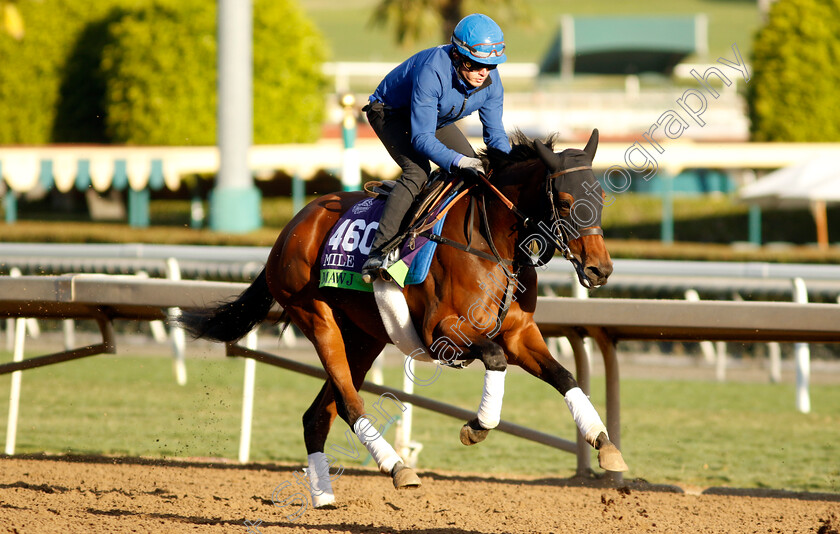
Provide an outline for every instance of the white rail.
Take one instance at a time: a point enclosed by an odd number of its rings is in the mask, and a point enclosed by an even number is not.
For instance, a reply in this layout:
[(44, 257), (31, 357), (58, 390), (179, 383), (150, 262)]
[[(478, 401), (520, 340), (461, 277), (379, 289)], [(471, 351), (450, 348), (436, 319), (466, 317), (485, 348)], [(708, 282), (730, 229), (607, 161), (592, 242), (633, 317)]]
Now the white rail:
[[(271, 247), (169, 245), (129, 244), (62, 244), (40, 243), (0, 243), (0, 268), (41, 261), (47, 266), (52, 262), (64, 259), (85, 260), (94, 265), (105, 265), (112, 260), (159, 260), (163, 263), (170, 258), (175, 258), (178, 262), (219, 263), (265, 263)], [(787, 264), (763, 262), (723, 262), (616, 259), (614, 263), (614, 273), (622, 275), (660, 277), (707, 277), (769, 280), (774, 279), (791, 280), (799, 276), (807, 281), (840, 281), (840, 265), (798, 264)], [(572, 268), (567, 262), (553, 261), (539, 275), (543, 277), (561, 274), (572, 274)]]

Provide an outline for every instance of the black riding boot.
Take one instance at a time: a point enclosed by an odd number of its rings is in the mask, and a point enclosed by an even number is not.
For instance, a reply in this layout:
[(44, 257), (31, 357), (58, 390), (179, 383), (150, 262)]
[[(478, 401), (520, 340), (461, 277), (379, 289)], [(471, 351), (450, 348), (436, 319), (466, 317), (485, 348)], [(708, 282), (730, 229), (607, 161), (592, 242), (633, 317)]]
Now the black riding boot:
[(387, 256), (397, 244), (392, 242), (399, 233), (414, 200), (414, 196), (402, 179), (397, 181), (387, 200), (371, 247), (371, 251), (368, 259), (363, 266), (361, 272), (363, 280), (368, 283), (372, 282), (379, 274), (380, 270), (388, 267), (385, 263)]

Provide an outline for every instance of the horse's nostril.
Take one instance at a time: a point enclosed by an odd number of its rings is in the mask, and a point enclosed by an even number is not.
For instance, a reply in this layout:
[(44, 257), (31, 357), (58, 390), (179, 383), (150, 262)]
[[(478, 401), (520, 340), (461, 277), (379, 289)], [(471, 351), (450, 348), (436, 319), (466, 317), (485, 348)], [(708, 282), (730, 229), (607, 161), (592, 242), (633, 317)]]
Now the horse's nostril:
[(591, 280), (596, 281), (597, 285), (602, 285), (606, 284), (606, 282), (612, 271), (611, 266), (606, 266), (606, 268), (603, 268), (595, 266), (590, 266), (586, 269)]

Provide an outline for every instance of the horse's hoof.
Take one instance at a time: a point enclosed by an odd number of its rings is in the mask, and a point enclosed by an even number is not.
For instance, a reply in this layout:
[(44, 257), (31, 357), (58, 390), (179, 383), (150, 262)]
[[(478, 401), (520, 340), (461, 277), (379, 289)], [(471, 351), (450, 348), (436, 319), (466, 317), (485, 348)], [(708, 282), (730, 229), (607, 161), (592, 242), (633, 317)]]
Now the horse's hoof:
[(312, 497), (313, 507), (317, 509), (326, 507), (330, 507), (334, 508), (335, 500), (335, 496), (332, 494), (323, 493), (320, 495), (313, 495)]
[(463, 425), (463, 426), (460, 432), (460, 440), (463, 445), (468, 446), (476, 444), (485, 440), (490, 430), (481, 428), (476, 418)]
[(598, 449), (598, 454), (599, 466), (606, 471), (619, 472), (624, 472), (629, 470), (629, 469), (625, 462), (621, 453), (615, 445), (608, 440), (604, 440)]
[(400, 489), (414, 487), (418, 487), (421, 485), (421, 481), (414, 470), (401, 462), (396, 464), (392, 472), (392, 478), (395, 489)]

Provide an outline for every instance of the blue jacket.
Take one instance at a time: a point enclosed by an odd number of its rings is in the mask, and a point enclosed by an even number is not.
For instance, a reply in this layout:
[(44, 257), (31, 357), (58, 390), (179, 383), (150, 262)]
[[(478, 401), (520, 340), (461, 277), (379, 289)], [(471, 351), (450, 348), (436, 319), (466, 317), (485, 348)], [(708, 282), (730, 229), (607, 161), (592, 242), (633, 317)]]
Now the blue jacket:
[(503, 98), (503, 87), (497, 70), (492, 70), (481, 87), (475, 88), (465, 83), (458, 74), (451, 58), (452, 45), (443, 45), (417, 53), (395, 68), (384, 78), (370, 98), (371, 102), (378, 101), (393, 109), (410, 108), (411, 130), (411, 143), (416, 150), (444, 169), (452, 169), (460, 158), (460, 154), (441, 143), (435, 136), (435, 131), (477, 111), (483, 126), (483, 137), (486, 144), (508, 153), (511, 147), (502, 122)]

